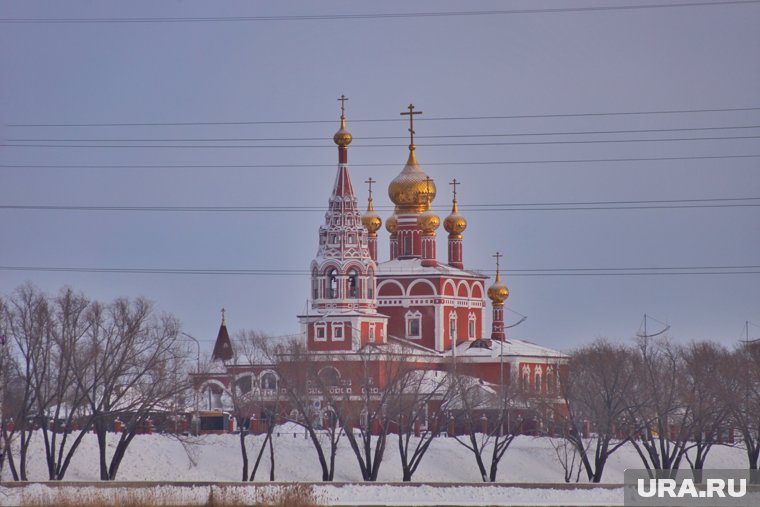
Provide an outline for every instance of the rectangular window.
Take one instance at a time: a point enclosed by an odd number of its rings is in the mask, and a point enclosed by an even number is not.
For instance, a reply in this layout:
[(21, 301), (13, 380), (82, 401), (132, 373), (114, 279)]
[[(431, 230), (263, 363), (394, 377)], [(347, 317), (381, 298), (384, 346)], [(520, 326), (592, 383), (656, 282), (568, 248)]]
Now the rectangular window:
[(326, 329), (325, 324), (321, 323), (323, 324), (315, 324), (314, 327), (314, 331), (315, 341), (326, 341)]
[(450, 318), (449, 321), (450, 326), (449, 327), (449, 333), (451, 341), (456, 339), (457, 332), (456, 319), (454, 318)]
[(472, 319), (469, 321), (468, 330), (468, 336), (471, 340), (475, 338), (475, 321), (476, 320)]
[(341, 323), (339, 324), (334, 324), (332, 329), (333, 333), (333, 341), (343, 341), (343, 324)]
[(407, 333), (410, 338), (420, 338), (420, 318), (412, 318), (408, 320), (408, 329)]
[(368, 333), (368, 337), (370, 342), (374, 342), (375, 340), (375, 324), (373, 323), (369, 323)]

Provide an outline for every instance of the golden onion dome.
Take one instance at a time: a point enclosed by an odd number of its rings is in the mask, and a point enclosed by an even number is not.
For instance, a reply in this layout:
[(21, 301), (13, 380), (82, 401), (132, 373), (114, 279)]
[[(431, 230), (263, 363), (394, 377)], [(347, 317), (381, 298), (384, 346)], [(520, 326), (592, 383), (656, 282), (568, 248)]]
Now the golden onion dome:
[(396, 234), (398, 226), (398, 220), (395, 214), (394, 214), (387, 219), (385, 225), (386, 229), (391, 235)]
[(362, 215), (361, 220), (364, 227), (368, 230), (369, 234), (374, 236), (379, 229), (382, 225), (382, 221), (380, 217), (374, 210), (372, 198), (370, 196), (368, 203), (368, 207), (366, 212)]
[(488, 296), (495, 305), (503, 305), (505, 301), (509, 296), (509, 291), (507, 287), (501, 280), (499, 271), (497, 270), (495, 282), (489, 287), (487, 292)]
[(467, 221), (458, 211), (458, 205), (456, 199), (454, 199), (451, 214), (446, 217), (444, 221), (444, 228), (452, 237), (461, 237), (462, 232), (467, 228)]
[(436, 197), (436, 188), (435, 184), (431, 179), (428, 184), (428, 177), (425, 172), (421, 169), (416, 160), (414, 147), (412, 145), (406, 165), (398, 176), (391, 181), (388, 190), (388, 194), (391, 200), (396, 206), (395, 210), (396, 214), (409, 213), (420, 213), (426, 210), (427, 204), (427, 198), (429, 195), (431, 202)]
[(350, 144), (352, 140), (352, 136), (348, 130), (346, 129), (345, 118), (344, 116), (341, 116), (341, 125), (339, 130), (335, 134), (333, 138), (335, 144), (342, 147), (346, 147)]
[(440, 217), (434, 213), (430, 207), (430, 199), (427, 195), (427, 209), (417, 217), (417, 222), (418, 226), (424, 234), (434, 234), (440, 225)]

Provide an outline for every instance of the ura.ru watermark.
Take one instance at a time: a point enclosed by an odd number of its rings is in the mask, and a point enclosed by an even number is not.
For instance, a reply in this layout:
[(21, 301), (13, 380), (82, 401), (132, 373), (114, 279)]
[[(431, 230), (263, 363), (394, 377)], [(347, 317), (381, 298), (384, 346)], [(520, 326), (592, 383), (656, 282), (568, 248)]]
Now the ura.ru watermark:
[(744, 470), (680, 470), (676, 471), (635, 469), (625, 471), (625, 498), (624, 505), (634, 507), (674, 507), (678, 506), (693, 507), (705, 506), (728, 507), (760, 506), (760, 476), (758, 471)]

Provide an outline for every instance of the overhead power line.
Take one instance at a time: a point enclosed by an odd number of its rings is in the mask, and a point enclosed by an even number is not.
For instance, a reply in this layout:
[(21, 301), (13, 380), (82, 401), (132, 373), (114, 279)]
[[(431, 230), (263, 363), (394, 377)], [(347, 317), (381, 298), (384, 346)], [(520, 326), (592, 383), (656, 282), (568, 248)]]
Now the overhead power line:
[(0, 23), (31, 24), (71, 24), (124, 23), (188, 23), (211, 22), (269, 22), (347, 20), (380, 20), (414, 18), (432, 18), (540, 14), (598, 12), (608, 12), (638, 10), (743, 5), (760, 3), (760, 0), (725, 0), (718, 1), (659, 3), (597, 6), (532, 9), (485, 10), (473, 11), (443, 11), (421, 12), (321, 14), (281, 15), (260, 16), (208, 17), (132, 17), (68, 18), (0, 18)]
[[(730, 275), (760, 274), (760, 265), (743, 265), (739, 266), (691, 266), (596, 268), (562, 268), (501, 270), (503, 275), (512, 277), (535, 276), (667, 276)], [(54, 272), (130, 274), (176, 275), (255, 276), (309, 276), (311, 271), (302, 269), (206, 269), (184, 268), (114, 268), (80, 267), (24, 266), (0, 266), (0, 271)], [(491, 273), (495, 270), (476, 270), (481, 273)]]
[[(541, 145), (607, 144), (622, 143), (696, 141), (735, 140), (760, 139), (760, 135), (752, 135), (750, 136), (729, 136), (682, 138), (656, 138), (584, 140), (526, 141), (504, 142), (454, 143), (417, 144), (417, 147), (471, 147), (494, 146)], [(266, 149), (325, 148), (335, 149), (335, 146), (324, 140), (324, 143), (316, 145), (295, 145), (291, 144), (273, 145), (149, 145), (143, 144), (119, 145), (63, 144), (24, 144), (12, 143), (0, 144), (0, 147), (26, 148), (30, 147), (53, 148), (115, 148), (119, 149), (128, 148), (147, 148), (151, 149), (160, 148), (183, 149), (247, 149), (262, 148)], [(406, 144), (360, 144), (353, 147), (372, 148), (391, 148), (406, 147)]]
[[(520, 211), (626, 210), (649, 209), (719, 208), (738, 207), (760, 207), (760, 197), (745, 197), (741, 198), (726, 198), (610, 201), (507, 203), (480, 204), (474, 203), (461, 205), (459, 210), (469, 212)], [(112, 206), (66, 205), (0, 205), (0, 210), (76, 211), (160, 212), (313, 212), (323, 213), (326, 209), (325, 205), (305, 206)], [(377, 211), (390, 211), (395, 209), (391, 206), (376, 206)], [(444, 213), (448, 211), (448, 206), (437, 206), (433, 208)]]
[[(596, 112), (574, 113), (558, 113), (474, 116), (419, 117), (416, 121), (460, 121), (483, 120), (518, 119), (551, 118), (592, 117), (673, 114), (707, 113), (760, 111), (760, 107), (741, 107), (737, 108), (709, 108), (636, 111)], [(72, 122), (64, 123), (14, 123), (6, 126), (11, 127), (127, 127), (150, 126), (192, 126), (257, 125), (298, 124), (336, 124), (336, 118), (321, 120), (255, 120), (233, 121), (199, 121), (177, 122), (90, 122), (76, 123)], [(377, 122), (405, 122), (405, 119), (395, 118), (349, 119), (350, 123)]]
[[(753, 129), (760, 128), (760, 125), (742, 125), (740, 126), (722, 126), (678, 128), (611, 130), (575, 131), (543, 132), (459, 134), (439, 135), (416, 135), (416, 139), (467, 138), (510, 137), (536, 136), (585, 135), (617, 134), (626, 133), (651, 133), (741, 129)], [(216, 137), (212, 138), (9, 138), (7, 142), (149, 142), (248, 142), (299, 141), (325, 141), (329, 138), (323, 137), (253, 138), (249, 137), (225, 138)], [(360, 140), (385, 140), (408, 139), (408, 136), (362, 136)]]
[[(0, 168), (15, 168), (30, 169), (34, 168), (73, 169), (245, 169), (319, 168), (336, 168), (336, 163), (317, 164), (285, 163), (273, 163), (271, 164), (0, 164)], [(625, 157), (590, 159), (552, 159), (488, 161), (424, 162), (423, 166), (479, 166), (498, 165), (545, 164), (590, 163), (671, 161), (684, 160), (748, 159), (760, 158), (760, 154), (726, 154), (722, 155), (690, 156), (658, 157)], [(351, 167), (397, 167), (402, 165), (399, 161), (391, 163), (351, 163)]]

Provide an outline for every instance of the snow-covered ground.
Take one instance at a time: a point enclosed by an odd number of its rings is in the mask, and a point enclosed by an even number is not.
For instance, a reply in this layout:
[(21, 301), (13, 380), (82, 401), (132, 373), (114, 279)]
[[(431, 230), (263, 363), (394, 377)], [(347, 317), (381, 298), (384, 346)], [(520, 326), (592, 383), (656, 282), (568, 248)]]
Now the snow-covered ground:
[[(238, 435), (208, 435), (183, 441), (162, 435), (141, 435), (134, 439), (119, 470), (118, 479), (124, 481), (240, 481), (241, 461)], [(421, 486), (413, 488), (389, 485), (377, 486), (316, 486), (317, 493), (332, 504), (384, 504), (409, 505), (418, 502), (441, 505), (476, 504), (567, 505), (607, 505), (622, 504), (622, 489), (567, 490), (540, 490), (526, 485), (518, 488), (446, 487)], [(512, 483), (563, 483), (563, 472), (549, 438), (517, 437), (507, 452), (499, 468), (498, 481)], [(441, 437), (434, 441), (413, 478), (417, 482), (481, 483), (472, 453), (452, 438)], [(274, 438), (275, 460), (275, 480), (280, 481), (321, 481), (321, 472), (311, 440), (304, 438), (304, 431), (293, 425), (280, 427)], [(66, 481), (96, 481), (98, 477), (98, 453), (95, 435), (86, 436), (76, 454), (66, 475)], [(604, 482), (621, 484), (625, 468), (643, 468), (640, 460), (632, 446), (625, 446), (613, 455), (605, 468)], [(359, 466), (344, 436), (338, 450), (335, 480), (342, 482), (361, 481)], [(716, 445), (711, 452), (707, 462), (709, 468), (747, 468), (743, 449)], [(381, 482), (397, 482), (401, 480), (401, 469), (396, 436), (390, 435), (379, 476)], [(48, 479), (41, 435), (37, 435), (32, 443), (28, 465), (30, 481)], [(194, 498), (208, 498), (208, 487), (204, 489), (176, 488), (183, 501), (194, 502)], [(21, 492), (10, 488), (0, 488), (0, 505), (13, 505)], [(269, 460), (266, 451), (256, 480), (267, 481), (269, 476)], [(249, 437), (249, 458), (252, 463), (263, 436)], [(6, 466), (2, 478), (9, 481), (10, 475)]]

